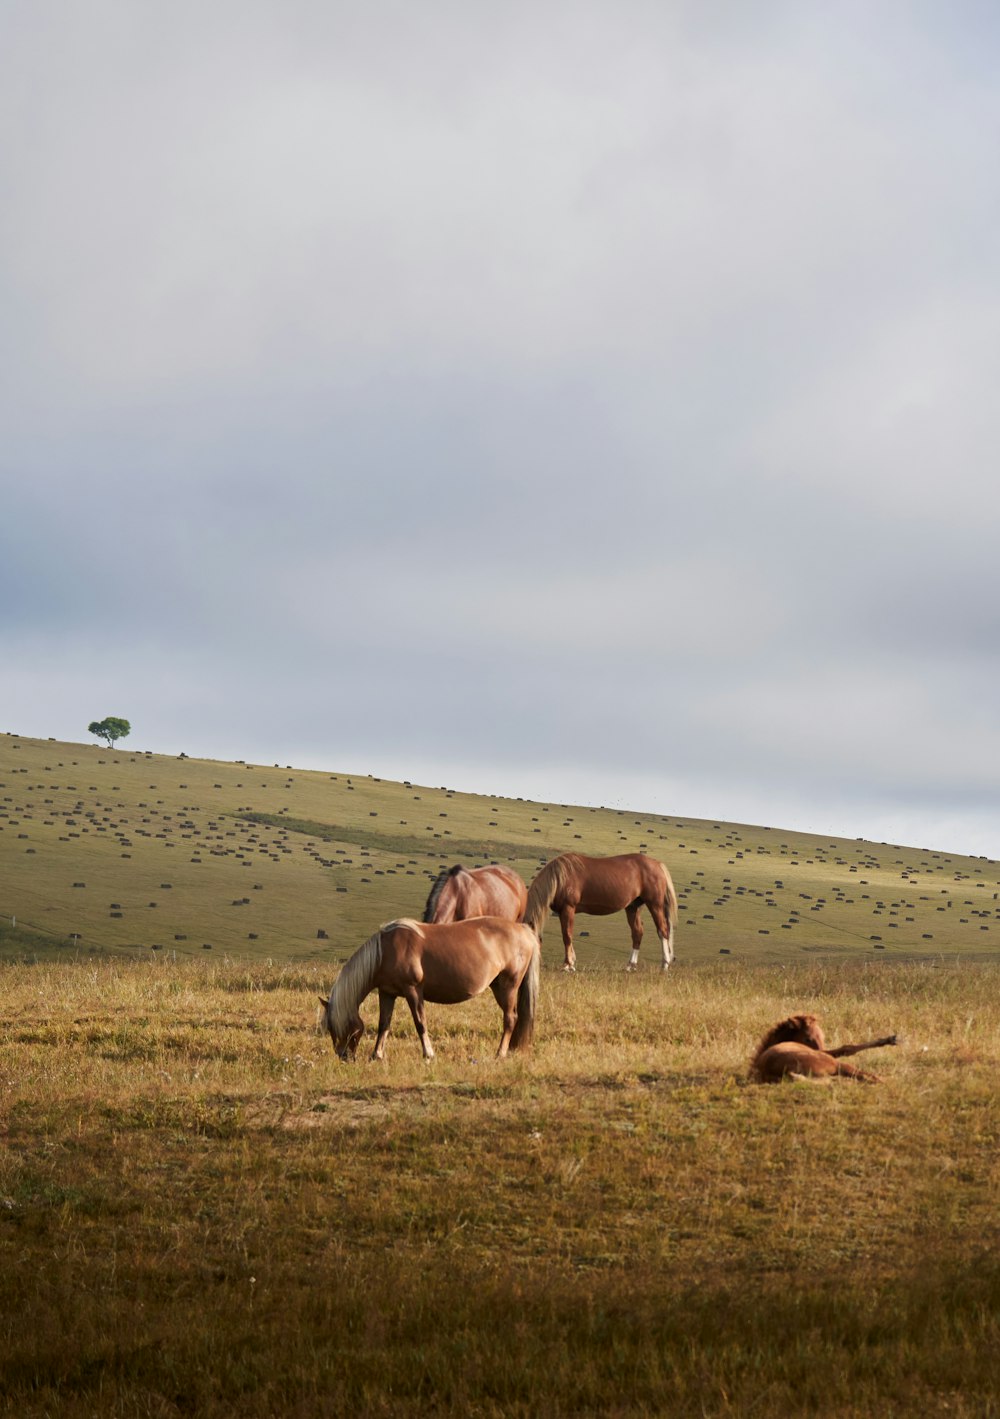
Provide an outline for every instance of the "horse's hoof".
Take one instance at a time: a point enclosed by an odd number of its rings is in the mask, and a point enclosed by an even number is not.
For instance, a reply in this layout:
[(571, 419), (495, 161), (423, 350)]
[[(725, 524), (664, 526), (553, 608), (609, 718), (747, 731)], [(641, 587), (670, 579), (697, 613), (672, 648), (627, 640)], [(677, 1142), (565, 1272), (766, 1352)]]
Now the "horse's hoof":
[(576, 973), (575, 965), (566, 964), (564, 967), (564, 972), (569, 973)]

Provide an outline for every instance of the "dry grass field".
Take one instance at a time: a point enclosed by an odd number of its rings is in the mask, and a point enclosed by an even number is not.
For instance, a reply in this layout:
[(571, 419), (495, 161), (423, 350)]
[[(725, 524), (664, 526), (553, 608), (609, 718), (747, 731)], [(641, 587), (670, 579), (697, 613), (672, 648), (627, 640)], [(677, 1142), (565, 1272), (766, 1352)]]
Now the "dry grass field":
[[(490, 997), (430, 1012), (438, 1059), (424, 1064), (406, 1012), (398, 1016), (385, 1064), (341, 1064), (314, 1028), (319, 967), (153, 960), (7, 965), (0, 974), (0, 1410), (17, 1415), (611, 1414), (616, 1415), (985, 1415), (997, 1413), (1000, 1364), (997, 1068), (1000, 1063), (1000, 975), (992, 965), (860, 963), (695, 970), (674, 975), (544, 971), (537, 1046), (531, 1056), (494, 1061), (500, 1015)], [(746, 1059), (765, 1026), (802, 1004), (819, 1012), (832, 1039), (866, 1038), (896, 1028), (903, 1043), (868, 1059), (884, 1083), (748, 1085)]]
[[(0, 913), (17, 916), (0, 941), (0, 1412), (23, 1416), (624, 1415), (988, 1416), (1000, 1414), (999, 967), (995, 958), (997, 863), (757, 828), (499, 800), (363, 779), (129, 754), (6, 736), (0, 751)], [(438, 1058), (424, 1063), (406, 1010), (399, 1008), (385, 1063), (342, 1065), (315, 1028), (317, 997), (378, 920), (419, 911), (438, 865), (504, 856), (525, 874), (558, 850), (628, 851), (644, 844), (669, 864), (683, 899), (676, 967), (628, 975), (625, 920), (578, 920), (581, 972), (564, 976), (557, 930), (548, 926), (535, 1051), (495, 1062), (501, 1019), (491, 996), (428, 1013)], [(884, 1083), (749, 1085), (747, 1059), (768, 1025), (799, 1008), (817, 1012), (832, 1043), (899, 1032), (900, 1046), (860, 1058)]]

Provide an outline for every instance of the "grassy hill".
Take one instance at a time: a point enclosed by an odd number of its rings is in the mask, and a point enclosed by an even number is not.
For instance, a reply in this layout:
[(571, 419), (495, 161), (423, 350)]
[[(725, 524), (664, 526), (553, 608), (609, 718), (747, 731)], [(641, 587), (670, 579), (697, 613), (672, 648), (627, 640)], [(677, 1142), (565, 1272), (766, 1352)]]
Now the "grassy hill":
[[(678, 964), (705, 963), (727, 952), (735, 960), (768, 962), (851, 956), (996, 958), (1000, 947), (1000, 864), (921, 849), (712, 821), (532, 802), (359, 776), (188, 758), (7, 735), (0, 735), (0, 956), (106, 952), (139, 955), (155, 950), (195, 956), (210, 951), (257, 959), (341, 962), (383, 920), (422, 913), (430, 883), (444, 866), (505, 861), (530, 881), (542, 863), (573, 849), (597, 855), (642, 850), (667, 862), (679, 894)], [(628, 927), (620, 917), (577, 919), (577, 948), (580, 967), (626, 962)], [(550, 922), (545, 936), (545, 964), (561, 963), (558, 922)], [(659, 947), (648, 924), (644, 959), (654, 965)]]

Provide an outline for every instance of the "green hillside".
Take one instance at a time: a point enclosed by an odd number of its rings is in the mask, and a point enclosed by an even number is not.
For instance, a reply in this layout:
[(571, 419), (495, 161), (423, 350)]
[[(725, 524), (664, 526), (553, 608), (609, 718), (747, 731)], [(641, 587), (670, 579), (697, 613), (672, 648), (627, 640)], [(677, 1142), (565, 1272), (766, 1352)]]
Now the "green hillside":
[[(196, 759), (7, 735), (0, 735), (0, 956), (173, 952), (195, 956), (209, 950), (242, 957), (340, 962), (379, 924), (397, 915), (421, 915), (432, 878), (451, 863), (508, 862), (530, 881), (541, 864), (562, 851), (602, 854), (642, 850), (667, 862), (682, 906), (677, 939), (678, 965), (719, 962), (721, 952), (745, 963), (853, 956), (994, 958), (1000, 947), (1000, 866), (991, 860), (729, 823), (507, 799), (355, 775)], [(629, 939), (624, 916), (577, 920), (579, 966), (626, 964)], [(557, 921), (548, 922), (544, 962), (557, 967), (563, 957)], [(643, 960), (656, 966), (659, 946), (648, 922)]]

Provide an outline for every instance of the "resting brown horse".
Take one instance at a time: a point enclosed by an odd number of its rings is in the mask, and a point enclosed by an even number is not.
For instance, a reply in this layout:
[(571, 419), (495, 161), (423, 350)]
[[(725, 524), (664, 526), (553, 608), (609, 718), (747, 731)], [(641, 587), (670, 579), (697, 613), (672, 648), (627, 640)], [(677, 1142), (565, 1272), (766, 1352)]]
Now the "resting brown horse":
[(540, 871), (529, 888), (524, 920), (540, 937), (550, 910), (559, 914), (565, 953), (564, 970), (575, 970), (573, 931), (575, 912), (604, 916), (624, 909), (630, 926), (633, 948), (627, 970), (636, 969), (644, 929), (639, 914), (643, 904), (648, 908), (662, 945), (662, 967), (666, 971), (674, 957), (673, 940), (677, 917), (677, 899), (671, 878), (663, 863), (639, 853), (608, 857), (590, 857), (570, 852), (553, 859)]
[(822, 1030), (815, 1015), (801, 1014), (788, 1017), (772, 1028), (760, 1043), (751, 1065), (751, 1078), (758, 1082), (775, 1083), (787, 1077), (831, 1078), (841, 1076), (868, 1083), (880, 1082), (880, 1076), (863, 1071), (842, 1061), (844, 1057), (869, 1049), (895, 1045), (898, 1037), (894, 1035), (858, 1044), (848, 1044), (827, 1050)]
[(481, 916), (495, 916), (514, 921), (521, 921), (527, 901), (527, 888), (518, 873), (505, 866), (496, 864), (469, 870), (458, 864), (440, 874), (431, 889), (423, 916), (424, 923), (441, 923)]
[(353, 1058), (365, 1028), (358, 1009), (370, 991), (379, 990), (379, 1024), (372, 1059), (382, 1059), (396, 999), (402, 995), (409, 1005), (425, 1059), (435, 1056), (426, 1028), (424, 1003), (452, 1004), (468, 1000), (490, 987), (503, 1013), (503, 1031), (497, 1056), (502, 1058), (511, 1050), (528, 1048), (532, 1042), (539, 982), (540, 944), (531, 928), (494, 917), (483, 917), (468, 921), (427, 925), (403, 918), (382, 926), (346, 961), (327, 999), (320, 997), (325, 1010), (325, 1023), (340, 1059)]

